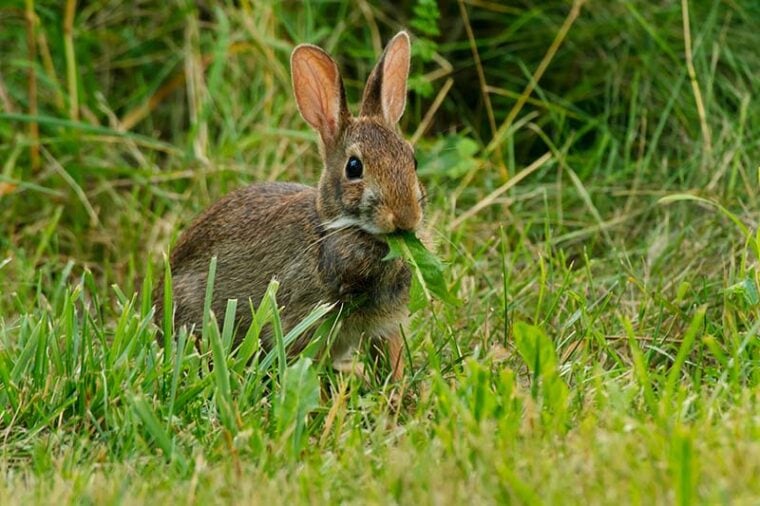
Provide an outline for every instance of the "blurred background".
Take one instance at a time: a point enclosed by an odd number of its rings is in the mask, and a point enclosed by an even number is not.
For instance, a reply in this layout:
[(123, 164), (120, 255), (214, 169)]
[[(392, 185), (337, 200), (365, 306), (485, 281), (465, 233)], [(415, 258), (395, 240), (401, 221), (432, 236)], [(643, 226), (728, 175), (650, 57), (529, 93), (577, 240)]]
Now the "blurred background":
[[(760, 269), (760, 0), (351, 0), (314, 1), (0, 0), (0, 474), (0, 504), (52, 502), (79, 504), (185, 503), (346, 504), (627, 504), (639, 497), (644, 504), (760, 503)], [(302, 357), (288, 366), (284, 354), (254, 354), (256, 325), (248, 348), (227, 355), (232, 326), (205, 327), (199, 347), (180, 330), (176, 348), (158, 348), (150, 291), (135, 292), (160, 277), (163, 255), (193, 218), (223, 194), (254, 181), (283, 180), (315, 184), (321, 170), (316, 136), (299, 116), (292, 95), (288, 65), (291, 48), (304, 41), (323, 46), (338, 60), (354, 110), (365, 80), (385, 42), (401, 28), (412, 33), (413, 61), (403, 129), (416, 147), (420, 178), (429, 190), (427, 213), (448, 286), (463, 304), (432, 303), (413, 314), (406, 338), (407, 374), (401, 383), (345, 377)]]
[[(39, 281), (54, 281), (71, 260), (74, 269), (89, 268), (104, 287), (114, 283), (129, 294), (189, 221), (219, 196), (248, 182), (279, 179), (316, 183), (320, 168), (314, 134), (298, 115), (291, 92), (288, 60), (291, 49), (300, 42), (319, 44), (335, 56), (344, 74), (349, 100), (355, 106), (365, 79), (384, 43), (401, 28), (411, 31), (414, 51), (408, 106), (401, 125), (417, 146), (421, 177), (431, 190), (430, 218), (445, 258), (462, 257), (457, 279), (476, 290), (491, 265), (486, 254), (498, 246), (490, 238), (502, 232), (508, 240), (560, 249), (568, 264), (590, 257), (608, 258), (633, 257), (647, 260), (647, 276), (683, 255), (727, 258), (744, 244), (741, 236), (726, 235), (731, 223), (703, 207), (659, 205), (658, 198), (673, 192), (693, 192), (722, 203), (743, 220), (757, 223), (760, 109), (753, 97), (760, 89), (760, 3), (750, 0), (676, 2), (639, 0), (591, 1), (334, 1), (59, 1), (29, 0), (3, 3), (0, 16), (0, 309), (23, 305)], [(716, 262), (705, 261), (700, 270), (717, 269)]]

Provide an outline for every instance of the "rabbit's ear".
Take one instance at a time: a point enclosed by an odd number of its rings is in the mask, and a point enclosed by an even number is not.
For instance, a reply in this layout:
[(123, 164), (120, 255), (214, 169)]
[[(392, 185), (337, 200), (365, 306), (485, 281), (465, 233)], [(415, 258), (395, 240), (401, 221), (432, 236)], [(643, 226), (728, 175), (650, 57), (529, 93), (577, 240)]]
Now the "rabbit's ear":
[(410, 64), (410, 42), (408, 32), (400, 31), (387, 45), (380, 59), (369, 77), (364, 90), (361, 111), (361, 115), (372, 116), (380, 116), (390, 125), (395, 125), (399, 120), (404, 112), (406, 99), (406, 88)]
[(342, 79), (336, 63), (325, 51), (313, 45), (301, 44), (294, 49), (291, 55), (291, 68), (293, 89), (299, 111), (306, 122), (310, 124), (320, 135), (323, 141), (327, 145), (334, 143), (339, 137), (349, 118)]

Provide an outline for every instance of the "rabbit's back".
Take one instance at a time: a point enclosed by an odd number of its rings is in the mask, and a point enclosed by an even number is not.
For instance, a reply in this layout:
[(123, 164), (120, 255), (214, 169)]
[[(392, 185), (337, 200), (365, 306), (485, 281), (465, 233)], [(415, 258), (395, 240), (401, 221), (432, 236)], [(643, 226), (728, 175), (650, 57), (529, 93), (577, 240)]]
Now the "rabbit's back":
[[(259, 303), (272, 277), (282, 282), (277, 301), (290, 307), (296, 318), (307, 308), (299, 309), (297, 301), (319, 301), (323, 296), (324, 287), (317, 283), (318, 258), (307, 251), (319, 243), (319, 217), (316, 210), (317, 190), (308, 186), (290, 183), (267, 183), (252, 185), (229, 194), (204, 212), (179, 239), (171, 255), (176, 327), (196, 325), (196, 329), (201, 325), (209, 262), (214, 255), (218, 258), (212, 303), (212, 308), (219, 319), (223, 316), (227, 299), (238, 299), (237, 320), (239, 334), (243, 334), (250, 324), (251, 314), (248, 300)], [(157, 287), (155, 299), (160, 307), (162, 287)]]
[(306, 197), (316, 199), (316, 192), (314, 188), (302, 184), (277, 182), (274, 183), (253, 184), (230, 193), (218, 201), (194, 220), (190, 227), (182, 234), (172, 251), (171, 260), (173, 267), (184, 270), (189, 267), (186, 263), (204, 262), (206, 271), (211, 257), (220, 253), (218, 248), (256, 239), (263, 233), (273, 231), (266, 226), (277, 218), (282, 207), (295, 200), (299, 201)]

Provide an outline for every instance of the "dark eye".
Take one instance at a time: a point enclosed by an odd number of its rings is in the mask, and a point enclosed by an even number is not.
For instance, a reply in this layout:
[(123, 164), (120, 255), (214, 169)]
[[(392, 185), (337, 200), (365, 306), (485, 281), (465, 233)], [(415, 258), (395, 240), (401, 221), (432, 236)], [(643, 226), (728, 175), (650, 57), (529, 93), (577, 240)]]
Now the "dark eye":
[(361, 161), (356, 156), (351, 156), (348, 161), (346, 167), (346, 175), (348, 179), (360, 179), (363, 174), (363, 165)]
[(418, 167), (418, 162), (416, 158), (417, 157), (413, 158), (414, 164), (414, 170), (417, 171)]

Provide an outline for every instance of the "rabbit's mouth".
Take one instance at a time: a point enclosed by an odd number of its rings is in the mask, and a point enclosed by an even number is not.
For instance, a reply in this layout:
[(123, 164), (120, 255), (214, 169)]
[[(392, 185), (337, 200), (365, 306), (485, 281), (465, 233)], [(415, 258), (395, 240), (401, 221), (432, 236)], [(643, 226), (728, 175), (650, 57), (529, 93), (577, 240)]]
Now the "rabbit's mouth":
[(380, 240), (385, 240), (384, 238), (390, 235), (408, 233), (414, 233), (416, 228), (407, 229), (396, 226), (391, 222), (384, 226), (365, 219), (349, 216), (342, 216), (335, 219), (321, 223), (326, 230), (336, 231), (357, 229), (370, 235)]
[(322, 223), (322, 226), (327, 230), (335, 230), (335, 231), (352, 229), (359, 229), (371, 235), (383, 235), (391, 232), (389, 232), (382, 229), (373, 223), (353, 216), (341, 216), (332, 220)]

